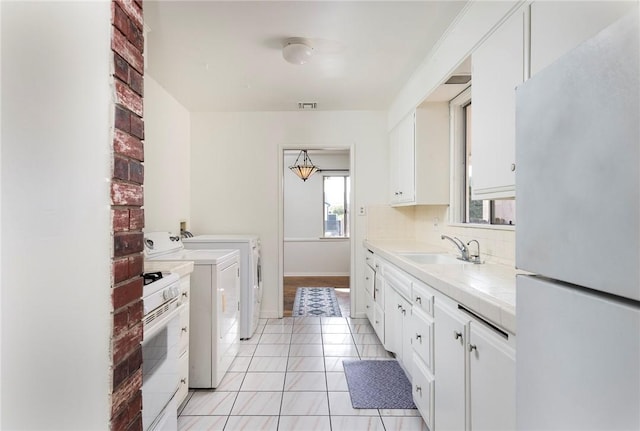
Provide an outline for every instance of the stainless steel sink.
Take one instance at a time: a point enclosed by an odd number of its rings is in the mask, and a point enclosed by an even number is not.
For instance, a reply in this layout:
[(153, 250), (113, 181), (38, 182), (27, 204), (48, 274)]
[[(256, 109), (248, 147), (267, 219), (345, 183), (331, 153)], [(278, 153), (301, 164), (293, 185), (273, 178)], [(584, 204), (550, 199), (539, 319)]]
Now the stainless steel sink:
[(398, 255), (419, 264), (470, 264), (473, 262), (464, 261), (460, 259), (454, 257), (447, 254), (439, 253), (420, 253), (413, 252), (409, 253), (398, 253)]

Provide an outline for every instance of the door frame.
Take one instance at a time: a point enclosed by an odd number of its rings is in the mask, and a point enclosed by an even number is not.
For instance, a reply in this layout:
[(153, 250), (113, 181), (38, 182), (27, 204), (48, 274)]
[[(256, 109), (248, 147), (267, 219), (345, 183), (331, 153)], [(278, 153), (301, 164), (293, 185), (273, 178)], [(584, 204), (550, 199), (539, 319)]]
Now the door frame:
[(357, 308), (356, 299), (357, 295), (354, 294), (355, 278), (355, 247), (354, 243), (355, 227), (354, 206), (356, 189), (355, 172), (355, 145), (351, 144), (317, 145), (319, 144), (280, 144), (278, 151), (278, 309), (278, 317), (282, 319), (284, 312), (284, 209), (284, 176), (285, 172), (284, 159), (284, 152), (288, 150), (349, 150), (349, 173), (351, 180), (351, 186), (349, 198), (349, 206), (351, 210), (351, 214), (349, 218), (350, 246), (350, 261), (349, 276), (350, 298), (350, 316), (354, 316)]

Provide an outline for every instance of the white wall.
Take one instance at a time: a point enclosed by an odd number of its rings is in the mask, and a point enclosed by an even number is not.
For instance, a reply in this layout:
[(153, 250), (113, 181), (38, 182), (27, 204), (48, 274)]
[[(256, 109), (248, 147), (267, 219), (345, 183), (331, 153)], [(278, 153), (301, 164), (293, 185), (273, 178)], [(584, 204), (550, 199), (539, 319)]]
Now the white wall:
[[(282, 146), (297, 147), (345, 147), (354, 146), (355, 170), (352, 174), (355, 197), (354, 206), (385, 203), (388, 186), (386, 111), (320, 111), (315, 112), (245, 112), (223, 113), (192, 113), (191, 194), (191, 223), (193, 233), (254, 233), (260, 235), (262, 243), (265, 292), (262, 313), (266, 317), (276, 317), (278, 313), (278, 206), (280, 175), (278, 167)], [(362, 224), (363, 219), (355, 217), (352, 240), (361, 245), (366, 229)], [(354, 301), (361, 303), (359, 291)], [(356, 252), (360, 257), (361, 247), (356, 247)], [(361, 259), (355, 258), (358, 266)]]
[(92, 2), (1, 2), (2, 78), (2, 229), (2, 367), (0, 376), (2, 396), (2, 429), (107, 429), (110, 417), (111, 255), (109, 188), (114, 100), (111, 84), (111, 4), (107, 1)]
[(178, 234), (181, 221), (186, 221), (189, 228), (190, 222), (190, 112), (146, 73), (144, 82), (145, 128), (145, 182), (144, 191), (145, 231), (170, 231)]

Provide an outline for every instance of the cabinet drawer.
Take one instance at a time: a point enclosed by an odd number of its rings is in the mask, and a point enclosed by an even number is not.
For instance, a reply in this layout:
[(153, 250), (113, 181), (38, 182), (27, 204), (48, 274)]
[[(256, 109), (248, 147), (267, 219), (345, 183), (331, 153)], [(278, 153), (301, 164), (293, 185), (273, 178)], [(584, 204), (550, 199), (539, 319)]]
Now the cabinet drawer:
[(368, 319), (372, 325), (373, 327), (375, 315), (374, 314), (374, 305), (373, 296), (369, 295), (365, 295), (365, 309), (366, 315)]
[(414, 402), (422, 417), (429, 429), (433, 429), (434, 407), (434, 377), (424, 366), (420, 358), (416, 355), (414, 355), (412, 390)]
[(376, 303), (374, 303), (373, 306), (374, 314), (373, 312), (374, 317), (372, 322), (371, 322), (374, 329), (381, 343), (384, 344), (385, 340), (385, 317), (383, 308)]
[(365, 268), (364, 272), (365, 282), (365, 291), (367, 292), (367, 296), (369, 296), (373, 297), (373, 291), (375, 283), (375, 272), (370, 266), (366, 265)]
[(411, 328), (412, 344), (414, 351), (422, 360), (429, 371), (433, 372), (433, 352), (434, 332), (433, 319), (414, 307), (412, 311)]
[(365, 249), (365, 264), (373, 269), (375, 268), (374, 255), (375, 254), (371, 251), (367, 249)]
[(189, 354), (187, 350), (179, 357), (178, 362), (178, 367), (179, 385), (176, 394), (177, 405), (180, 406), (185, 399), (188, 393), (189, 381), (188, 377), (189, 373)]
[(432, 292), (430, 287), (420, 281), (414, 280), (412, 283), (412, 305), (414, 309), (417, 308), (425, 313), (430, 316), (433, 316), (433, 310), (434, 296)]
[(375, 277), (375, 282), (373, 288), (373, 294), (374, 302), (380, 306), (384, 311), (384, 300), (385, 286), (384, 288), (385, 283), (383, 277), (377, 271)]
[(188, 350), (189, 340), (189, 307), (187, 304), (180, 313), (180, 327), (179, 354), (187, 350)]

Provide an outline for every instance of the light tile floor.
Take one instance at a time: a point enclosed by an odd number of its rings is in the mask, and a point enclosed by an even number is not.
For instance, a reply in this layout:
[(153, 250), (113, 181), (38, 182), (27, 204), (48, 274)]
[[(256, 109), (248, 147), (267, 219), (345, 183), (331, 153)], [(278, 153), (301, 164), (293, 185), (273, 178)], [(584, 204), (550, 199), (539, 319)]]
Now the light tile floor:
[(367, 320), (338, 317), (289, 317), (281, 319), (262, 320), (254, 337), (241, 343), (240, 352), (217, 390), (203, 390), (191, 391), (179, 417), (179, 431), (202, 430), (356, 431), (364, 430), (385, 431), (428, 431), (417, 410), (352, 409), (342, 363), (342, 359), (383, 359), (391, 356), (385, 351)]

